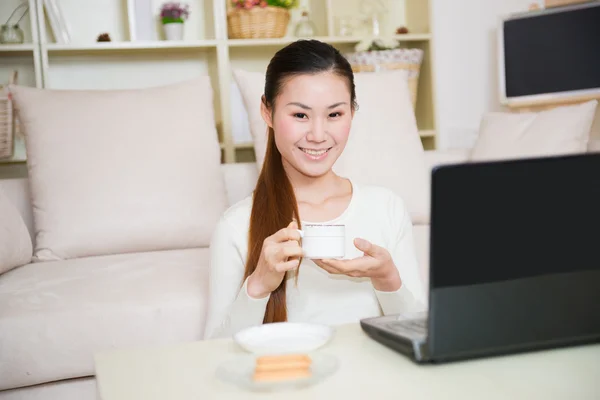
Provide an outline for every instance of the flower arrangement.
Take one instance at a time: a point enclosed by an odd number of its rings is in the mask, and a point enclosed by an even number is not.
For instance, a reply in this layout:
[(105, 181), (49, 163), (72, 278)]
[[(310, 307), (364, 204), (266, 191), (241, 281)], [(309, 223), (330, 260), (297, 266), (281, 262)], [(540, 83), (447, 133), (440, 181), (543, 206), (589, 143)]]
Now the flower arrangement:
[(160, 11), (160, 17), (163, 24), (176, 23), (182, 23), (189, 17), (190, 13), (189, 9), (189, 5), (176, 2), (167, 2), (162, 5)]
[(232, 4), (235, 8), (242, 9), (251, 9), (255, 7), (259, 7), (264, 8), (268, 6), (280, 7), (287, 9), (295, 8), (298, 4), (298, 0), (232, 0)]
[(355, 51), (357, 52), (372, 51), (389, 50), (397, 48), (401, 45), (397, 40), (389, 39), (378, 38), (376, 39), (367, 39), (360, 42), (355, 46)]
[(189, 9), (189, 5), (176, 2), (167, 2), (162, 4), (160, 11), (160, 17), (164, 31), (167, 40), (183, 40), (184, 32), (184, 21), (189, 18), (190, 13)]

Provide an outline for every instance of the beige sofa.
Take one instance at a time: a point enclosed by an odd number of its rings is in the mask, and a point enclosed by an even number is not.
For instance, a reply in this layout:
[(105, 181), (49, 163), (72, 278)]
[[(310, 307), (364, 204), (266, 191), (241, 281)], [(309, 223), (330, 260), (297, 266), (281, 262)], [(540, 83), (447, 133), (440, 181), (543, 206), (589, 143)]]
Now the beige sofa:
[[(206, 304), (208, 248), (91, 257), (62, 261), (38, 262), (18, 267), (0, 276), (0, 400), (31, 399), (72, 399), (83, 400), (96, 398), (94, 375), (93, 355), (96, 351), (125, 347), (163, 344), (201, 339), (204, 323), (204, 312)], [(250, 194), (257, 176), (257, 169), (255, 163), (222, 164), (230, 204)], [(33, 224), (26, 179), (0, 180), (0, 187), (17, 207), (31, 232)], [(427, 161), (432, 166), (436, 164), (465, 161), (468, 154), (465, 150), (426, 152)], [(428, 225), (416, 225), (415, 238), (421, 265), (427, 266), (428, 236)]]
[[(208, 248), (190, 249), (81, 258), (72, 260), (30, 263), (0, 275), (0, 400), (27, 400), (40, 399), (81, 400), (96, 399), (93, 358), (96, 351), (133, 346), (158, 345), (202, 339), (206, 301), (208, 256)], [(257, 169), (254, 163), (222, 164), (229, 205), (250, 194), (257, 177)], [(34, 229), (27, 179), (0, 180), (0, 187), (19, 210), (31, 233)], [(425, 159), (430, 169), (437, 165), (466, 162), (470, 152), (465, 149), (439, 151), (425, 151)], [(424, 279), (428, 280), (429, 225), (414, 225), (415, 244)], [(589, 146), (590, 151), (600, 151), (600, 139)]]
[[(0, 197), (0, 250), (9, 253), (21, 246), (19, 262), (0, 266), (0, 400), (30, 399), (95, 400), (94, 353), (117, 348), (168, 344), (202, 339), (206, 305), (209, 240), (214, 224), (223, 210), (252, 192), (257, 176), (257, 164), (221, 164), (212, 107), (212, 91), (208, 76), (196, 80), (159, 88), (115, 92), (45, 91), (28, 88), (11, 88), (27, 136), (29, 180), (0, 180), (0, 189), (7, 195)], [(392, 78), (387, 74), (362, 76), (357, 87), (362, 107), (353, 120), (354, 133), (338, 163), (343, 175), (360, 181), (386, 185), (403, 196), (413, 219), (416, 248), (425, 283), (428, 279), (428, 166), (479, 159), (564, 152), (585, 151), (595, 104), (569, 108), (540, 116), (486, 115), (475, 150), (431, 151), (423, 153), (404, 75)], [(257, 139), (264, 127), (254, 123)], [(258, 107), (249, 107), (257, 121)], [(174, 123), (166, 116), (183, 116)], [(247, 95), (256, 101), (260, 95)]]

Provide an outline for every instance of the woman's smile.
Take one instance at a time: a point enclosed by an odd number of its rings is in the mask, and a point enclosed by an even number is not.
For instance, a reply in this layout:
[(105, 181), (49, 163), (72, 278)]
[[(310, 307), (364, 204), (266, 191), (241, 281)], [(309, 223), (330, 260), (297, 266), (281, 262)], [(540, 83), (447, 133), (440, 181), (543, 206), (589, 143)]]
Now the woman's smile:
[(333, 147), (323, 148), (318, 149), (308, 148), (298, 147), (306, 156), (309, 160), (318, 161), (320, 161), (326, 158), (332, 148)]

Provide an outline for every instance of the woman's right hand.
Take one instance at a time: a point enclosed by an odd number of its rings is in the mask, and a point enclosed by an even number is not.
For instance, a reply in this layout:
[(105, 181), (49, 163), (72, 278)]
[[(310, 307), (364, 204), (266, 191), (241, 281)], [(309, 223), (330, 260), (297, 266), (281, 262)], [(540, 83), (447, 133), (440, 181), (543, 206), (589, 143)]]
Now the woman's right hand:
[(281, 229), (264, 240), (260, 256), (255, 271), (249, 276), (247, 284), (247, 291), (251, 298), (264, 298), (277, 288), (281, 283), (285, 276), (286, 272), (298, 268), (299, 264), (299, 259), (304, 254), (299, 242), (301, 237), (296, 222), (292, 221), (287, 227)]

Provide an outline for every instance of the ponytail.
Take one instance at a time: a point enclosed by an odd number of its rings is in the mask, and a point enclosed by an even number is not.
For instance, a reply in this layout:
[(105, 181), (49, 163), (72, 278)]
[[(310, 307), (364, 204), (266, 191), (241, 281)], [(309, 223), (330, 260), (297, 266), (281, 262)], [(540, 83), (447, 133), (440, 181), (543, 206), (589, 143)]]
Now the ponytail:
[[(261, 253), (264, 240), (279, 230), (285, 227), (295, 218), (298, 223), (298, 227), (301, 228), (298, 207), (294, 191), (290, 181), (284, 169), (281, 155), (276, 146), (273, 129), (268, 127), (268, 142), (264, 162), (253, 195), (253, 201), (250, 219), (248, 246), (248, 254), (245, 267), (244, 282), (255, 270)], [(271, 294), (267, 305), (263, 323), (283, 322), (287, 321), (286, 294), (286, 279), (284, 278), (281, 283)]]

